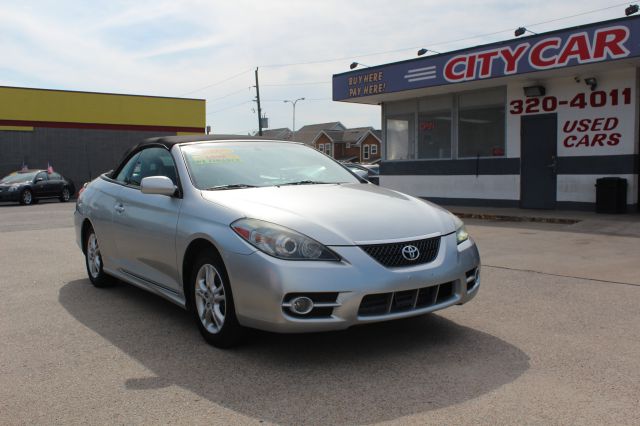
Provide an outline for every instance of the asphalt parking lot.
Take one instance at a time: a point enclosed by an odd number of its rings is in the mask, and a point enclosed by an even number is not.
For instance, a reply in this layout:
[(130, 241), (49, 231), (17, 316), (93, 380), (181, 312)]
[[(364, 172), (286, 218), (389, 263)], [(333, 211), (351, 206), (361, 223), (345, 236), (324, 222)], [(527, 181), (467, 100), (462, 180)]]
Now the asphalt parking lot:
[(87, 280), (82, 253), (75, 244), (72, 223), (73, 203), (44, 202), (31, 207), (0, 204), (0, 424), (261, 424), (365, 424), (383, 422), (402, 424), (640, 424), (640, 277), (636, 269), (640, 255), (640, 238), (581, 232), (576, 225), (467, 221), (471, 235), (478, 241), (483, 262), (482, 286), (478, 297), (469, 304), (419, 318), (356, 328), (342, 332), (305, 335), (276, 335), (254, 331), (248, 344), (233, 350), (221, 351), (205, 344), (185, 312), (166, 301), (124, 284), (107, 289), (95, 289)]

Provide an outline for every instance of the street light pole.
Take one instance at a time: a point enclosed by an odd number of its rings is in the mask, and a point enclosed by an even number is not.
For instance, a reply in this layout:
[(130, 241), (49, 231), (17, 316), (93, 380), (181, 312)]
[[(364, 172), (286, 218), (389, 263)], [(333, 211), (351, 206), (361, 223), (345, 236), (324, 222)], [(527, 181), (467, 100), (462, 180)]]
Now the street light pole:
[(292, 139), (295, 140), (295, 110), (297, 102), (306, 99), (303, 97), (292, 101), (293, 100), (284, 100), (284, 103), (291, 103), (293, 107), (293, 124), (292, 133), (293, 131)]

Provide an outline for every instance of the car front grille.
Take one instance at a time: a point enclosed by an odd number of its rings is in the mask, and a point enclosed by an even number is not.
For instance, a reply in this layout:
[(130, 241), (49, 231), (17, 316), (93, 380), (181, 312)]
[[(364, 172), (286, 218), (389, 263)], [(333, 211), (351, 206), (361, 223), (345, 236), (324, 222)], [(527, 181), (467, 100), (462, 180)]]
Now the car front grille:
[(442, 284), (413, 290), (386, 293), (372, 294), (364, 296), (361, 302), (358, 312), (358, 316), (375, 316), (415, 310), (437, 305), (451, 300), (455, 297), (454, 282), (453, 281)]
[[(432, 238), (405, 242), (381, 244), (361, 245), (359, 247), (381, 264), (387, 267), (395, 267), (410, 266), (428, 263), (434, 260), (438, 254), (440, 243), (440, 236)], [(409, 260), (403, 256), (403, 248), (409, 246), (413, 246), (419, 250), (419, 254), (417, 258), (413, 260)]]

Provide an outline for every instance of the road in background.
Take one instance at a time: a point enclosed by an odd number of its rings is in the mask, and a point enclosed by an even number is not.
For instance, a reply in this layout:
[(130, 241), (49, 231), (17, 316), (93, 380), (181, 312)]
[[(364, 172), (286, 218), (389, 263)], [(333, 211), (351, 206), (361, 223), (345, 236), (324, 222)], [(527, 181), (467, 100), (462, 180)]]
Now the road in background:
[(72, 223), (73, 205), (54, 202), (25, 207), (0, 205), (0, 424), (100, 423), (279, 424), (360, 424), (385, 421), (401, 424), (636, 424), (640, 423), (640, 276), (635, 270), (640, 246), (639, 238), (577, 233), (568, 225), (467, 221), (469, 230), (479, 243), (483, 263), (481, 292), (471, 303), (418, 318), (355, 328), (341, 332), (304, 335), (277, 335), (252, 331), (248, 344), (226, 352), (206, 345), (186, 312), (155, 296), (124, 284), (107, 289), (95, 289), (87, 280), (81, 251), (75, 244)]

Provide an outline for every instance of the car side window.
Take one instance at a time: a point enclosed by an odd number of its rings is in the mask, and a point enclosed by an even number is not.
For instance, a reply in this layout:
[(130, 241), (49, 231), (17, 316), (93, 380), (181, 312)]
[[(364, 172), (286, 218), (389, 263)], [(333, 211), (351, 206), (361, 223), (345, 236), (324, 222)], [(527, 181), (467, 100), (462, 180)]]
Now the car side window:
[(138, 160), (140, 153), (138, 153), (131, 158), (122, 168), (118, 174), (116, 178), (117, 181), (125, 184), (129, 183), (130, 176), (132, 171)]
[(138, 186), (143, 178), (151, 176), (165, 176), (171, 179), (174, 184), (177, 185), (176, 171), (173, 159), (170, 153), (166, 149), (158, 147), (152, 147), (142, 151), (139, 158), (132, 171), (130, 180), (130, 184)]
[(41, 172), (36, 175), (35, 180), (36, 182), (40, 179), (44, 181), (46, 181), (48, 180), (47, 173), (45, 172)]
[(49, 174), (49, 180), (54, 180), (59, 181), (57, 180), (62, 180), (62, 179), (61, 175), (55, 172)]

